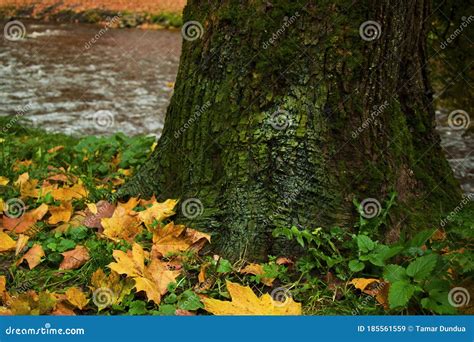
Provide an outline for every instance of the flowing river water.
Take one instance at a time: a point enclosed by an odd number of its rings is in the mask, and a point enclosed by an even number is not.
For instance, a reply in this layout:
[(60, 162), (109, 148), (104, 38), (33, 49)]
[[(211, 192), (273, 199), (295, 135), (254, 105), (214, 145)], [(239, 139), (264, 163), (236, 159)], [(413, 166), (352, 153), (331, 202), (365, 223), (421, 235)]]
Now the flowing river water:
[[(98, 134), (108, 134), (119, 131), (130, 135), (141, 134), (151, 134), (159, 136), (163, 126), (166, 109), (172, 93), (181, 51), (181, 37), (179, 31), (127, 29), (110, 29), (84, 24), (66, 24), (31, 22), (25, 22), (26, 38), (16, 41), (0, 39), (0, 115), (20, 115), (31, 121), (33, 125), (52, 131), (75, 135)], [(474, 135), (466, 135), (463, 130), (452, 130), (447, 123), (448, 111), (440, 109), (437, 113), (438, 129), (446, 155), (465, 193), (474, 193)]]

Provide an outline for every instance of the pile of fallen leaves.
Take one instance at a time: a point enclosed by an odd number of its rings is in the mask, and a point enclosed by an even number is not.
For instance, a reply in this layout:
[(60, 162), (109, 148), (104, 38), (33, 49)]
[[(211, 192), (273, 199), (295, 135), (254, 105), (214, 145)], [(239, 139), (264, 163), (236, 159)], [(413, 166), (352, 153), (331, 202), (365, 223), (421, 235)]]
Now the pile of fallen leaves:
[[(167, 314), (190, 315), (205, 313), (231, 315), (235, 314), (286, 315), (301, 314), (301, 305), (290, 297), (280, 301), (270, 295), (274, 279), (265, 276), (263, 265), (251, 264), (235, 268), (217, 255), (202, 257), (199, 252), (212, 238), (208, 235), (172, 221), (178, 201), (170, 199), (160, 203), (154, 197), (148, 200), (131, 198), (126, 202), (114, 201), (114, 191), (132, 174), (132, 170), (121, 170), (118, 176), (92, 180), (74, 173), (71, 166), (66, 168), (49, 165), (47, 174), (43, 179), (33, 178), (28, 171), (38, 174), (35, 160), (17, 160), (14, 167), (17, 177), (0, 176), (0, 186), (9, 190), (2, 193), (17, 194), (14, 198), (0, 197), (0, 255), (2, 275), (0, 275), (0, 314), (16, 315), (41, 314), (61, 315), (117, 313), (127, 300), (137, 313), (161, 313), (179, 300)], [(228, 279), (234, 270), (237, 275), (260, 276), (259, 282), (265, 286), (267, 293), (257, 294), (248, 286), (241, 285)], [(39, 270), (55, 279), (54, 285), (27, 282), (27, 286), (22, 286), (20, 276), (27, 277)], [(107, 199), (91, 201), (97, 189), (104, 188), (106, 183), (111, 190)], [(101, 267), (95, 267), (101, 262), (94, 259), (93, 255), (113, 259)], [(64, 145), (48, 149), (49, 154), (63, 153)], [(175, 289), (185, 281), (188, 288), (180, 293)], [(120, 163), (120, 153), (109, 162), (116, 165)], [(111, 246), (110, 250), (101, 250), (101, 246)], [(90, 158), (84, 157), (84, 163)]]

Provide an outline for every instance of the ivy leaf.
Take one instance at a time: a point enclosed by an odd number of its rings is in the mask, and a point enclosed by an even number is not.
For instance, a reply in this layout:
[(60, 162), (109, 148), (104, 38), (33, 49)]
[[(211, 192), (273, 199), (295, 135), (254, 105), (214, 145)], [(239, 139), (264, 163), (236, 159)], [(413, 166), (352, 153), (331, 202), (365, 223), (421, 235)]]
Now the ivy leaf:
[(375, 247), (375, 242), (367, 236), (365, 235), (358, 235), (357, 238), (357, 244), (359, 248), (359, 250), (363, 253), (367, 253), (374, 249)]
[(385, 280), (391, 283), (395, 283), (395, 282), (408, 279), (405, 268), (401, 266), (393, 264), (389, 265), (388, 265), (384, 268), (383, 277)]
[(349, 269), (353, 272), (358, 272), (362, 271), (365, 267), (365, 265), (364, 263), (360, 261), (355, 259), (356, 260), (351, 260), (349, 263)]
[(232, 271), (232, 266), (230, 262), (228, 260), (224, 259), (220, 259), (218, 264), (217, 271), (219, 273), (227, 273)]
[(194, 292), (190, 290), (186, 290), (180, 297), (179, 301), (178, 302), (178, 306), (180, 309), (194, 311), (192, 310), (197, 310), (204, 307), (199, 298)]
[(388, 297), (391, 310), (392, 309), (401, 307), (405, 307), (415, 292), (416, 287), (409, 282), (405, 280), (401, 280), (390, 284), (389, 295)]
[(437, 255), (432, 254), (417, 258), (412, 262), (408, 266), (406, 271), (407, 275), (414, 278), (417, 282), (428, 278), (435, 266), (437, 262)]

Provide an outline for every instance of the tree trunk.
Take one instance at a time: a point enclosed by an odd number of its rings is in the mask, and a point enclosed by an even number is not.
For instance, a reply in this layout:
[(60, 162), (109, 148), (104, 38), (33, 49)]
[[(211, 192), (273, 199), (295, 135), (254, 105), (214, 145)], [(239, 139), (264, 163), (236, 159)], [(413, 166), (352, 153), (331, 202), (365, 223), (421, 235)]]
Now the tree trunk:
[(397, 193), (398, 205), (384, 234), (395, 241), (400, 228), (408, 229), (436, 219), (460, 198), (459, 187), (442, 153), (436, 133), (430, 86), (426, 70), (427, 58), (425, 44), (429, 20), (429, 1), (342, 1), (200, 1), (190, 0), (184, 12), (185, 37), (175, 92), (168, 110), (164, 130), (155, 152), (130, 183), (123, 188), (122, 194), (181, 199), (182, 219), (193, 226), (213, 233), (213, 247), (224, 257), (260, 260), (268, 255), (295, 254), (294, 246), (287, 242), (273, 239), (271, 233), (274, 228), (295, 226), (303, 228), (329, 227), (335, 225), (350, 227), (358, 214), (352, 200), (375, 199), (382, 204), (392, 190)]

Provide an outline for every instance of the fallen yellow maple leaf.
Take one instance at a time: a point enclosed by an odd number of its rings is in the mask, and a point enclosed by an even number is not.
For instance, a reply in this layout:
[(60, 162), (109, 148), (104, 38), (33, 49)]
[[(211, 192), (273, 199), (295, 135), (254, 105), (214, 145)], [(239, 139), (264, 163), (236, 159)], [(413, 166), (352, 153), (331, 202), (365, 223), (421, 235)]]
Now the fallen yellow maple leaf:
[(192, 229), (187, 228), (183, 225), (175, 225), (172, 221), (164, 227), (155, 229), (153, 232), (153, 245), (152, 249), (153, 253), (157, 253), (163, 256), (165, 256), (170, 253), (176, 253), (185, 251), (196, 245), (202, 246), (198, 243), (202, 240), (210, 242), (210, 236)]
[(89, 301), (86, 296), (82, 290), (76, 287), (72, 287), (67, 290), (65, 294), (68, 301), (74, 306), (81, 310), (87, 305)]
[(108, 218), (102, 218), (100, 222), (104, 228), (103, 234), (113, 240), (118, 239), (123, 239), (127, 241), (132, 242), (137, 235), (142, 232), (142, 228), (140, 222), (136, 214), (132, 213), (125, 207), (121, 206), (117, 206), (114, 211), (112, 217)]
[(302, 315), (302, 310), (301, 303), (294, 302), (292, 298), (287, 298), (284, 303), (276, 301), (268, 294), (265, 294), (259, 298), (255, 294), (249, 287), (226, 281), (228, 291), (231, 297), (232, 301), (225, 301), (209, 298), (205, 298), (201, 299), (205, 306), (205, 310), (215, 315)]
[(88, 251), (86, 247), (78, 245), (76, 248), (70, 251), (64, 252), (62, 254), (64, 258), (59, 267), (60, 270), (67, 270), (76, 269), (80, 267), (90, 259)]
[(16, 243), (9, 235), (2, 231), (0, 231), (0, 252), (4, 252), (12, 250), (15, 250), (16, 244)]
[(145, 259), (148, 259), (146, 254), (142, 247), (138, 244), (134, 243), (131, 251), (127, 253), (119, 250), (113, 250), (113, 256), (116, 262), (108, 265), (110, 269), (120, 274), (125, 274), (135, 280), (135, 287), (137, 291), (144, 291), (148, 299), (153, 301), (158, 305), (161, 300), (161, 296), (167, 292), (167, 288), (170, 283), (173, 283), (180, 273), (180, 271), (170, 270), (167, 263), (162, 261), (157, 258), (153, 258), (147, 267), (145, 264)]
[(28, 172), (24, 172), (26, 173), (21, 174), (18, 178), (14, 183), (16, 186), (20, 186), (20, 187), (29, 180), (29, 176)]
[(120, 304), (123, 300), (131, 291), (134, 287), (134, 283), (132, 279), (127, 278), (121, 281), (119, 273), (113, 271), (107, 276), (101, 268), (98, 268), (93, 274), (91, 278), (91, 289), (93, 292), (94, 303), (99, 309), (99, 311), (109, 306), (116, 304)]
[(169, 199), (162, 203), (154, 202), (151, 206), (143, 211), (141, 211), (138, 215), (140, 219), (151, 232), (152, 230), (152, 224), (156, 221), (160, 222), (169, 217), (174, 215), (175, 213), (173, 210), (176, 205), (177, 201), (175, 200)]
[(34, 244), (28, 251), (17, 263), (17, 265), (21, 264), (24, 260), (26, 260), (28, 264), (30, 270), (34, 268), (41, 262), (41, 258), (45, 256), (44, 250), (43, 249), (41, 245), (37, 244)]
[(8, 184), (9, 183), (9, 179), (3, 176), (0, 176), (0, 186), (4, 186)]
[(60, 206), (56, 207), (54, 206), (50, 206), (49, 209), (51, 216), (48, 221), (49, 224), (56, 224), (60, 222), (64, 222), (66, 223), (70, 221), (73, 211), (72, 203), (69, 201), (65, 201), (67, 202), (62, 202)]

